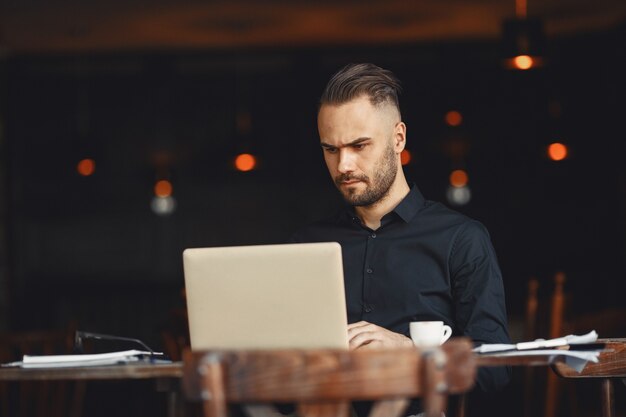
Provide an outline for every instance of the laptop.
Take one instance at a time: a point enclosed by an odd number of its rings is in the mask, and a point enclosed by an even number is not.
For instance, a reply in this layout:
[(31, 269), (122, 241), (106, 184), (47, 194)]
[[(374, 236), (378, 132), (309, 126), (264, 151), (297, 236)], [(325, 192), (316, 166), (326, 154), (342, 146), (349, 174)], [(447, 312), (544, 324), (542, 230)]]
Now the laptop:
[(224, 349), (330, 348), (335, 349), (348, 349), (347, 316), (345, 302), (341, 248), (337, 242), (204, 248), (185, 249), (183, 253), (183, 261), (191, 346), (192, 350)]

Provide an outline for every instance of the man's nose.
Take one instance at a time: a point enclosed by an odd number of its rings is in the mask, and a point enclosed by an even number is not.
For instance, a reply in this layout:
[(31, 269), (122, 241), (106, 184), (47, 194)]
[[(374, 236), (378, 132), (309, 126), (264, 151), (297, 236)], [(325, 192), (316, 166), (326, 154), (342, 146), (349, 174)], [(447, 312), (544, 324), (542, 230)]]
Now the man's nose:
[(355, 170), (355, 161), (354, 154), (347, 149), (340, 149), (339, 152), (339, 156), (338, 171), (342, 173), (351, 172)]

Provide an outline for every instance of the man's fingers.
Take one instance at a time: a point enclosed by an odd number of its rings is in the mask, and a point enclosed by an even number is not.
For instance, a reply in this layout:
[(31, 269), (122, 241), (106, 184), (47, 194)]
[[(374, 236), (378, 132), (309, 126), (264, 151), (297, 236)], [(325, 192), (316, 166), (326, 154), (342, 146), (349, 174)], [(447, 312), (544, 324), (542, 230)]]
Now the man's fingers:
[(379, 327), (370, 323), (364, 321), (360, 321), (362, 322), (355, 323), (348, 326), (348, 334), (349, 338), (353, 336), (362, 332), (368, 331), (372, 332), (377, 330)]
[(361, 346), (358, 350), (371, 350), (380, 349), (384, 348), (384, 345), (382, 341), (376, 340), (374, 340), (369, 343)]
[(360, 322), (353, 323), (348, 325), (348, 330), (367, 326), (372, 324), (366, 321), (358, 321)]
[(400, 347), (406, 347), (413, 346), (412, 340), (403, 335), (393, 332), (379, 326), (363, 321), (348, 325), (348, 332), (349, 346), (350, 350), (360, 349), (367, 346), (368, 349), (387, 347), (389, 348)]
[(350, 350), (357, 349), (365, 345), (372, 343), (375, 339), (376, 333), (372, 332), (361, 332), (349, 338), (349, 346)]

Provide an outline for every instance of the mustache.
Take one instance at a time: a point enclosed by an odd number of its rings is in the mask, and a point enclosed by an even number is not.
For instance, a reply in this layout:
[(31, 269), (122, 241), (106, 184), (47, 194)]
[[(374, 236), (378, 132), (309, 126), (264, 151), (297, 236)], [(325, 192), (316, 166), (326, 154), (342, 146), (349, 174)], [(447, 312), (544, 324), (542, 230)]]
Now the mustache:
[(339, 185), (343, 182), (355, 180), (366, 182), (368, 182), (369, 178), (365, 175), (364, 174), (360, 175), (349, 174), (345, 173), (347, 174), (341, 174), (336, 177), (335, 178), (335, 182), (338, 186)]

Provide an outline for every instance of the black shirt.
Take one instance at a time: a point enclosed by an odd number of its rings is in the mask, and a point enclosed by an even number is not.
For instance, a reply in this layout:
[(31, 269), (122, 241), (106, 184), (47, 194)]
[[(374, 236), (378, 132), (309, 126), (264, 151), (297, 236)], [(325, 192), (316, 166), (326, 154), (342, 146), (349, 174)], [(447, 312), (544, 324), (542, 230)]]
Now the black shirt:
[[(297, 232), (291, 239), (295, 242), (315, 242), (334, 241), (340, 243), (342, 249), (348, 318), (350, 324), (364, 320), (409, 337), (409, 322), (414, 321), (441, 320), (452, 327), (454, 336), (466, 335), (478, 343), (509, 343), (503, 284), (500, 269), (486, 228), (480, 223), (437, 203), (425, 200), (414, 184), (409, 193), (394, 210), (381, 218), (381, 226), (375, 231), (363, 225), (350, 206), (332, 218), (312, 224)], [(486, 392), (502, 387), (509, 380), (509, 369), (505, 368), (479, 369), (478, 384)]]

